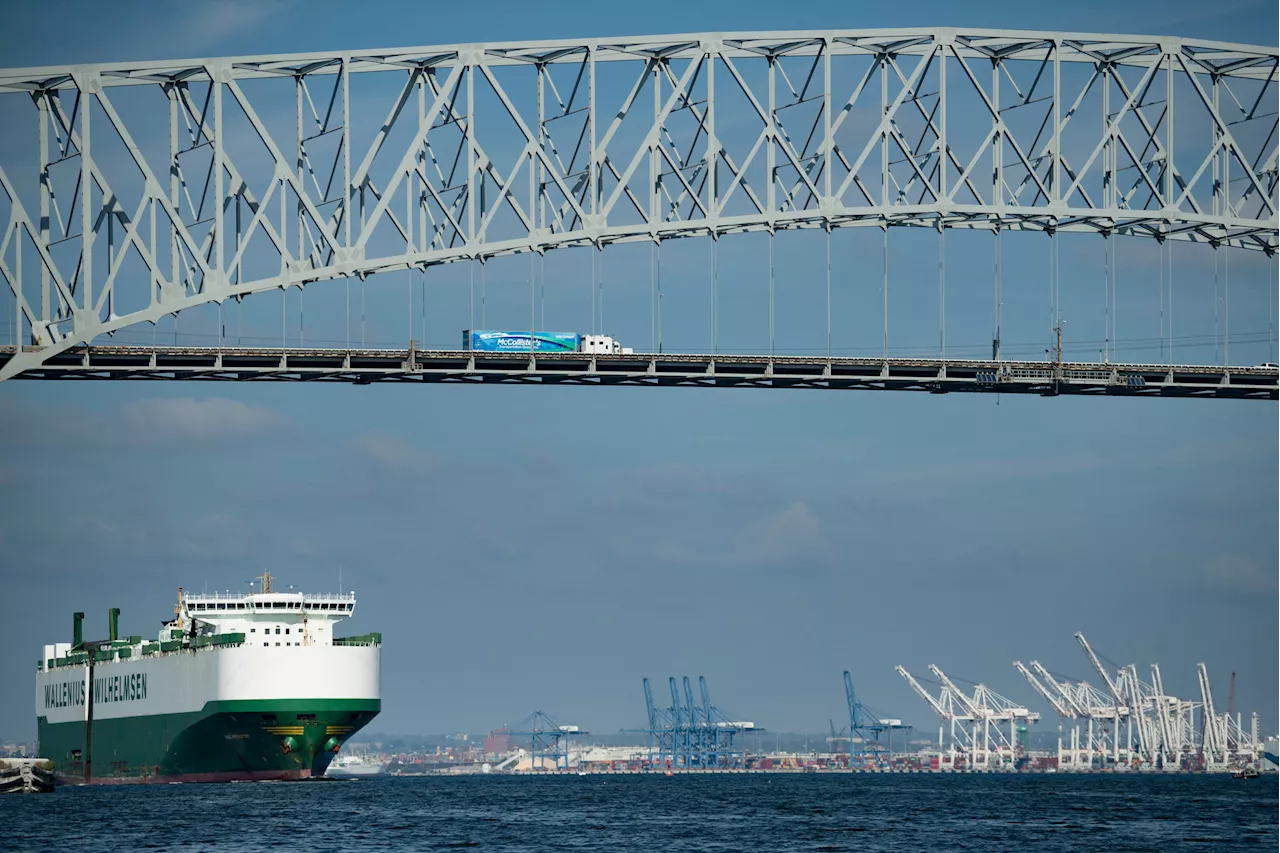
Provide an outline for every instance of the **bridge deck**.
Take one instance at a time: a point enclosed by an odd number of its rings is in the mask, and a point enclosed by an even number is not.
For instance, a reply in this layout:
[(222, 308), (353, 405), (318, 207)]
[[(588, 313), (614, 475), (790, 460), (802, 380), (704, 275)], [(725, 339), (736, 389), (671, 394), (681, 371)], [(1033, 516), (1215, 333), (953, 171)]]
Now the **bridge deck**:
[[(501, 353), (408, 349), (329, 349), (112, 345), (74, 348), (14, 377), (33, 379), (145, 379), (375, 382), (554, 384), (807, 388), (1007, 393), (1242, 398), (1278, 400), (1280, 371), (1270, 366), (1249, 367), (970, 360), (931, 358), (873, 358), (689, 354), (648, 354), (608, 355)], [(14, 356), (16, 347), (0, 347), (0, 368)]]

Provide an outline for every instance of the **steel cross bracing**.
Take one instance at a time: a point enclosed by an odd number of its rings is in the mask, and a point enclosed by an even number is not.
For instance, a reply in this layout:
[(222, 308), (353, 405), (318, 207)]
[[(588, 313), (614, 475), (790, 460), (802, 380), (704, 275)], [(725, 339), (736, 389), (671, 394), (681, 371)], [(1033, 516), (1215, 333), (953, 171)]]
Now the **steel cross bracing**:
[(40, 366), (77, 344), (199, 305), (326, 280), (563, 247), (783, 229), (904, 226), (1134, 235), (1274, 252), (1277, 246), (1277, 49), (1164, 37), (910, 27), (898, 30), (707, 34), (435, 47), (0, 70), (7, 131), (0, 149), (0, 273), (14, 294), (17, 327), (30, 346), (0, 366), (0, 379)]

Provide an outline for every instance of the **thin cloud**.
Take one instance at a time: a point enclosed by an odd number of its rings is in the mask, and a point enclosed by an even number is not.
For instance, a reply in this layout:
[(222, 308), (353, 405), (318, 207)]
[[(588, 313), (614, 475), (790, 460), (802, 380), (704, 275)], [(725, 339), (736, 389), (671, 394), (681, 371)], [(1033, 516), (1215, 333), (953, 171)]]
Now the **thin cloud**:
[[(167, 26), (166, 39), (169, 47), (160, 52), (171, 55), (177, 53), (195, 54), (212, 52), (217, 47), (264, 24), (264, 22), (294, 5), (293, 0), (212, 0), (202, 4), (173, 3), (167, 17), (170, 22)], [(156, 53), (154, 46), (146, 46), (148, 53)]]
[(275, 411), (267, 407), (225, 398), (147, 398), (127, 404), (120, 409), (115, 426), (122, 431), (121, 436), (143, 441), (202, 442), (246, 439), (280, 428), (285, 421)]
[[(149, 449), (180, 447), (187, 449), (263, 438), (284, 429), (287, 421), (273, 408), (226, 398), (148, 397), (131, 401), (108, 411), (92, 411), (78, 405), (44, 406), (27, 401), (10, 400), (0, 406), (0, 434), (5, 434), (13, 447), (36, 450), (55, 450), (60, 453), (107, 448), (145, 447)], [(26, 474), (30, 456), (23, 456), (15, 468), (13, 462), (6, 477), (15, 478)]]
[(736, 541), (722, 547), (694, 548), (679, 544), (663, 544), (656, 549), (659, 558), (681, 566), (744, 569), (778, 565), (804, 559), (823, 560), (831, 553), (818, 518), (804, 502), (797, 501), (746, 529)]
[(1275, 594), (1278, 582), (1277, 575), (1273, 572), (1266, 572), (1252, 559), (1244, 555), (1229, 552), (1217, 555), (1207, 566), (1204, 573), (1205, 584), (1211, 591), (1233, 595)]
[(422, 476), (432, 473), (437, 467), (436, 459), (432, 454), (412, 444), (397, 436), (383, 432), (371, 432), (358, 437), (355, 441), (356, 450), (365, 459), (378, 468), (389, 473)]

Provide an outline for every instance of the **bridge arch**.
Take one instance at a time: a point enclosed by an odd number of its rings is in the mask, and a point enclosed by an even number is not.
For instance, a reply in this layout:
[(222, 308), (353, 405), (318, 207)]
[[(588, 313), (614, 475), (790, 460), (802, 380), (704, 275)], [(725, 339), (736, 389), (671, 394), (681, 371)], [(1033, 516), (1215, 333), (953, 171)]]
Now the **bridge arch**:
[(568, 247), (811, 228), (887, 227), (1101, 233), (1275, 253), (1277, 246), (1277, 56), (1276, 48), (1151, 36), (913, 28), (896, 30), (722, 33), (548, 42), (459, 45), (360, 51), (0, 70), (0, 107), (23, 122), (27, 133), (0, 142), (0, 265), (26, 346), (0, 367), (0, 378), (13, 377), (80, 343), (193, 307), (328, 280)]

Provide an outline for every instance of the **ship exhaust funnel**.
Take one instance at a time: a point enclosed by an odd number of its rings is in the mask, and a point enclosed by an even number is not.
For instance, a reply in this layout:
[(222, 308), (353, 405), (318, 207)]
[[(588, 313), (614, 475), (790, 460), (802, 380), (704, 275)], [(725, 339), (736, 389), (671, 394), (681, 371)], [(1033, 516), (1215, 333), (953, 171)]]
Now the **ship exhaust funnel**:
[(83, 623), (85, 615), (82, 611), (73, 613), (73, 649), (78, 649), (82, 647), (83, 643)]
[(118, 640), (118, 625), (120, 610), (119, 608), (109, 608), (108, 612), (109, 622), (109, 639), (112, 643)]

